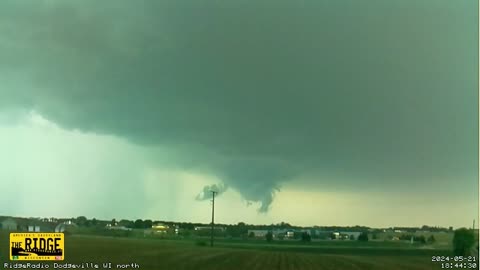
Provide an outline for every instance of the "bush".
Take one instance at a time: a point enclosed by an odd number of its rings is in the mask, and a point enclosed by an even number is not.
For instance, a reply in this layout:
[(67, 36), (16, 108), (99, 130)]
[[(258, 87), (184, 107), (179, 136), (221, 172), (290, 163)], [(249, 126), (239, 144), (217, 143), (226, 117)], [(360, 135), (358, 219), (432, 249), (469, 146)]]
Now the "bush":
[(362, 232), (358, 237), (358, 241), (362, 241), (365, 242), (369, 240), (368, 235), (368, 233), (366, 232)]
[(179, 235), (184, 237), (188, 237), (192, 236), (192, 232), (188, 230), (181, 230), (179, 233)]
[(306, 233), (308, 232), (303, 232), (301, 236), (301, 241), (304, 242), (311, 242), (311, 238), (310, 234)]
[(453, 240), (454, 254), (458, 256), (465, 256), (469, 255), (470, 252), (474, 246), (475, 242), (475, 236), (473, 230), (469, 230), (465, 228), (463, 228), (455, 230)]
[(272, 232), (268, 232), (266, 235), (266, 239), (269, 243), (270, 242), (273, 240), (273, 236)]
[(414, 236), (414, 241), (419, 242), (422, 244), (425, 244), (426, 242), (426, 240), (424, 236), (422, 234), (421, 236), (415, 237)]
[(196, 243), (197, 246), (207, 246), (207, 242), (202, 240), (197, 240)]

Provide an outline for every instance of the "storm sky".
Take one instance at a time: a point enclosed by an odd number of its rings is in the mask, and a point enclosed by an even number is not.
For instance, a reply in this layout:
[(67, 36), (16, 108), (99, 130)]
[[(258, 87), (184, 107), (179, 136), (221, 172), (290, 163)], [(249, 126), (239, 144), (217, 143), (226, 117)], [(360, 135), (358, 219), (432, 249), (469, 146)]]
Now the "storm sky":
[(283, 221), (298, 225), (437, 226), (469, 226), (478, 213), (478, 2), (473, 0), (310, 1), (254, 0), (237, 1), (227, 0), (125, 1), (5, 0), (0, 3), (0, 167), (0, 215), (75, 217), (80, 215), (100, 219), (145, 219), (210, 222), (210, 189), (219, 191), (216, 222), (276, 223)]

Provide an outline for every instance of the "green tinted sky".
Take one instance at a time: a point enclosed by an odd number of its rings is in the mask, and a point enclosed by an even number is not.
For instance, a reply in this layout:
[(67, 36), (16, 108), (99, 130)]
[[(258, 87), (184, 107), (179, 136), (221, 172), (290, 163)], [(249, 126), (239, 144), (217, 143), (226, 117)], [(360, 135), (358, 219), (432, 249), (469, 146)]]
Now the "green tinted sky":
[[(219, 199), (218, 221), (261, 223), (286, 221), (303, 225), (323, 224), (384, 226), (417, 225), (468, 226), (478, 213), (478, 1), (453, 1), (45, 1), (1, 1), (0, 6), (0, 133), (1, 190), (22, 190), (2, 195), (0, 213), (14, 215), (85, 216), (101, 218), (141, 218), (208, 221), (209, 207), (201, 191), (214, 184), (224, 192)], [(37, 194), (42, 194), (42, 203), (38, 204)]]

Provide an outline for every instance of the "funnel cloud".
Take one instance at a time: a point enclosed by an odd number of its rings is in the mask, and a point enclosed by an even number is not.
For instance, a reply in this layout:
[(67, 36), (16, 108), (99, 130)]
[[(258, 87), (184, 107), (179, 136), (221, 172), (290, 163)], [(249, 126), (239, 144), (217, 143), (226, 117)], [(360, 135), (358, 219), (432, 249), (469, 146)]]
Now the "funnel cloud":
[(204, 187), (202, 192), (200, 193), (196, 196), (196, 200), (201, 200), (199, 201), (211, 199), (212, 197), (212, 191), (215, 192), (216, 192), (216, 196), (219, 196), (227, 190), (227, 186), (224, 185), (226, 184), (222, 184), (216, 185), (218, 184), (212, 184), (214, 185), (206, 186)]

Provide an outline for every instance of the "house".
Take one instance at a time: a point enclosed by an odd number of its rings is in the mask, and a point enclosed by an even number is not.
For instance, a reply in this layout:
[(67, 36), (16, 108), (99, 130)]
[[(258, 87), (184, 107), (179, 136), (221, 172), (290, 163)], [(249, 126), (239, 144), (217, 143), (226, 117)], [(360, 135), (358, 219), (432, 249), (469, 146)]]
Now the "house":
[(248, 234), (249, 236), (252, 235), (254, 237), (258, 238), (262, 238), (266, 237), (266, 236), (269, 231), (267, 230), (248, 230)]
[(340, 233), (338, 232), (333, 232), (331, 233), (332, 239), (339, 239), (340, 237)]
[(17, 221), (12, 218), (8, 217), (1, 221), (1, 228), (4, 230), (14, 231), (18, 229), (18, 225)]
[(292, 230), (290, 230), (286, 232), (286, 238), (290, 238), (288, 239), (294, 238), (295, 234), (296, 233)]
[(362, 232), (340, 232), (340, 235), (344, 236), (344, 239), (349, 239), (353, 238), (354, 239), (358, 239), (358, 238), (361, 233)]

